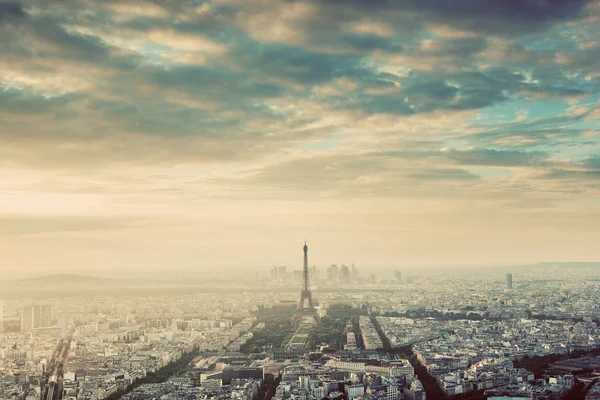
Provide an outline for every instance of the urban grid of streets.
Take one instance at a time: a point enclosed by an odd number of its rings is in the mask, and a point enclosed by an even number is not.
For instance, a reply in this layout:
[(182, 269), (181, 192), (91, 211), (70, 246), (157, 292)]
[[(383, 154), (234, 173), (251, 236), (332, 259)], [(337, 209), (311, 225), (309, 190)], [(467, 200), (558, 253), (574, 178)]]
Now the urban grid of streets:
[(388, 400), (438, 398), (471, 394), (485, 397), (506, 395), (530, 398), (565, 398), (576, 394), (582, 398), (600, 398), (600, 386), (596, 384), (596, 372), (600, 371), (600, 329), (600, 283), (596, 277), (596, 265), (544, 265), (512, 269), (511, 289), (503, 269), (412, 273), (391, 271), (377, 276), (346, 267), (311, 268), (311, 286), (320, 318), (314, 326), (292, 327), (291, 322), (300, 293), (298, 273), (279, 266), (249, 278), (245, 276), (220, 292), (208, 290), (206, 286), (188, 287), (179, 294), (170, 286), (147, 291), (136, 289), (117, 297), (102, 294), (100, 289), (79, 297), (4, 298), (1, 313), (0, 399), (22, 400), (162, 399), (293, 399), (352, 398)]

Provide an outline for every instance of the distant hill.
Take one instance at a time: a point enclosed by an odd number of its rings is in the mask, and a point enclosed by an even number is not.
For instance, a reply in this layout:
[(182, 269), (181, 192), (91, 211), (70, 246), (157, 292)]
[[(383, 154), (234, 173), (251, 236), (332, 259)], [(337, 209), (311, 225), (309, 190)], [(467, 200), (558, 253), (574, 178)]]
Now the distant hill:
[(2, 286), (11, 285), (9, 286), (18, 285), (35, 286), (58, 285), (72, 285), (95, 286), (113, 285), (119, 282), (115, 279), (94, 277), (75, 274), (55, 274), (53, 275), (48, 275), (39, 277), (2, 282)]
[(544, 262), (536, 264), (536, 266), (547, 267), (555, 267), (576, 268), (600, 268), (600, 262)]

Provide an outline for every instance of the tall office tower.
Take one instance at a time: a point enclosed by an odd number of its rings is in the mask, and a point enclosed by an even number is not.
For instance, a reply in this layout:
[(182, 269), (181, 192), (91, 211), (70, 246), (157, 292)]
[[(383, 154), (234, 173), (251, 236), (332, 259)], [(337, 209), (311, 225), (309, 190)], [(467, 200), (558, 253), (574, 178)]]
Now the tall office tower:
[(346, 265), (342, 265), (339, 272), (338, 281), (341, 284), (350, 284), (351, 277), (350, 274), (350, 270)]
[(32, 306), (24, 306), (22, 310), (21, 321), (21, 331), (25, 332), (27, 331), (31, 331), (34, 327), (34, 307)]
[(395, 277), (398, 282), (402, 281), (401, 280), (401, 271), (397, 270), (395, 272)]
[(41, 306), (41, 327), (48, 327), (52, 326), (52, 306), (48, 304)]
[(511, 273), (507, 273), (506, 276), (506, 288), (509, 289), (513, 289), (513, 284), (512, 275)]
[(281, 278), (285, 278), (286, 274), (286, 267), (284, 266), (279, 266), (278, 269), (278, 276), (281, 280)]
[(337, 282), (338, 273), (339, 273), (337, 265), (332, 265), (328, 268), (327, 273), (327, 278), (331, 281)]
[(316, 266), (312, 266), (309, 276), (310, 278), (310, 282), (314, 284), (317, 284), (319, 279), (319, 272)]
[(352, 264), (351, 273), (351, 279), (353, 283), (358, 283), (359, 276), (358, 269), (356, 268), (354, 263)]
[(33, 308), (33, 328), (37, 328), (42, 327), (42, 323), (41, 319), (42, 313), (42, 306), (40, 305), (34, 305)]
[(303, 277), (303, 271), (297, 270), (292, 272), (293, 279), (293, 283), (294, 285), (299, 284), (299, 285), (302, 284), (304, 278)]
[(0, 332), (4, 330), (3, 329), (4, 325), (3, 325), (4, 307), (3, 300), (0, 300)]

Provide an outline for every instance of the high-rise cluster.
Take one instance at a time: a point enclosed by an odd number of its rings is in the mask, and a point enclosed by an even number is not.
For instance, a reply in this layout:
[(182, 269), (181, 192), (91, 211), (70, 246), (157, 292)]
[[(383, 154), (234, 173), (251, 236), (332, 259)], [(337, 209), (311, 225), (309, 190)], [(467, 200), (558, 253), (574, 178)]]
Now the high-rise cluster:
[(36, 328), (41, 328), (48, 327), (52, 326), (52, 309), (51, 305), (46, 304), (42, 305), (24, 306), (22, 310), (21, 319), (21, 331), (29, 331)]

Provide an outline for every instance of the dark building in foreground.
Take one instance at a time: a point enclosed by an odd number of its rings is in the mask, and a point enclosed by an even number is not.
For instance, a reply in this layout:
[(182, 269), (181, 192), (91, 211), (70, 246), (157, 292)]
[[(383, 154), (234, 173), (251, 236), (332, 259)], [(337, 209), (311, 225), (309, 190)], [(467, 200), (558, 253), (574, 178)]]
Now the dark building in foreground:
[(263, 368), (261, 367), (257, 368), (253, 367), (228, 367), (222, 370), (222, 376), (223, 384), (228, 384), (234, 379), (250, 379), (263, 380)]

